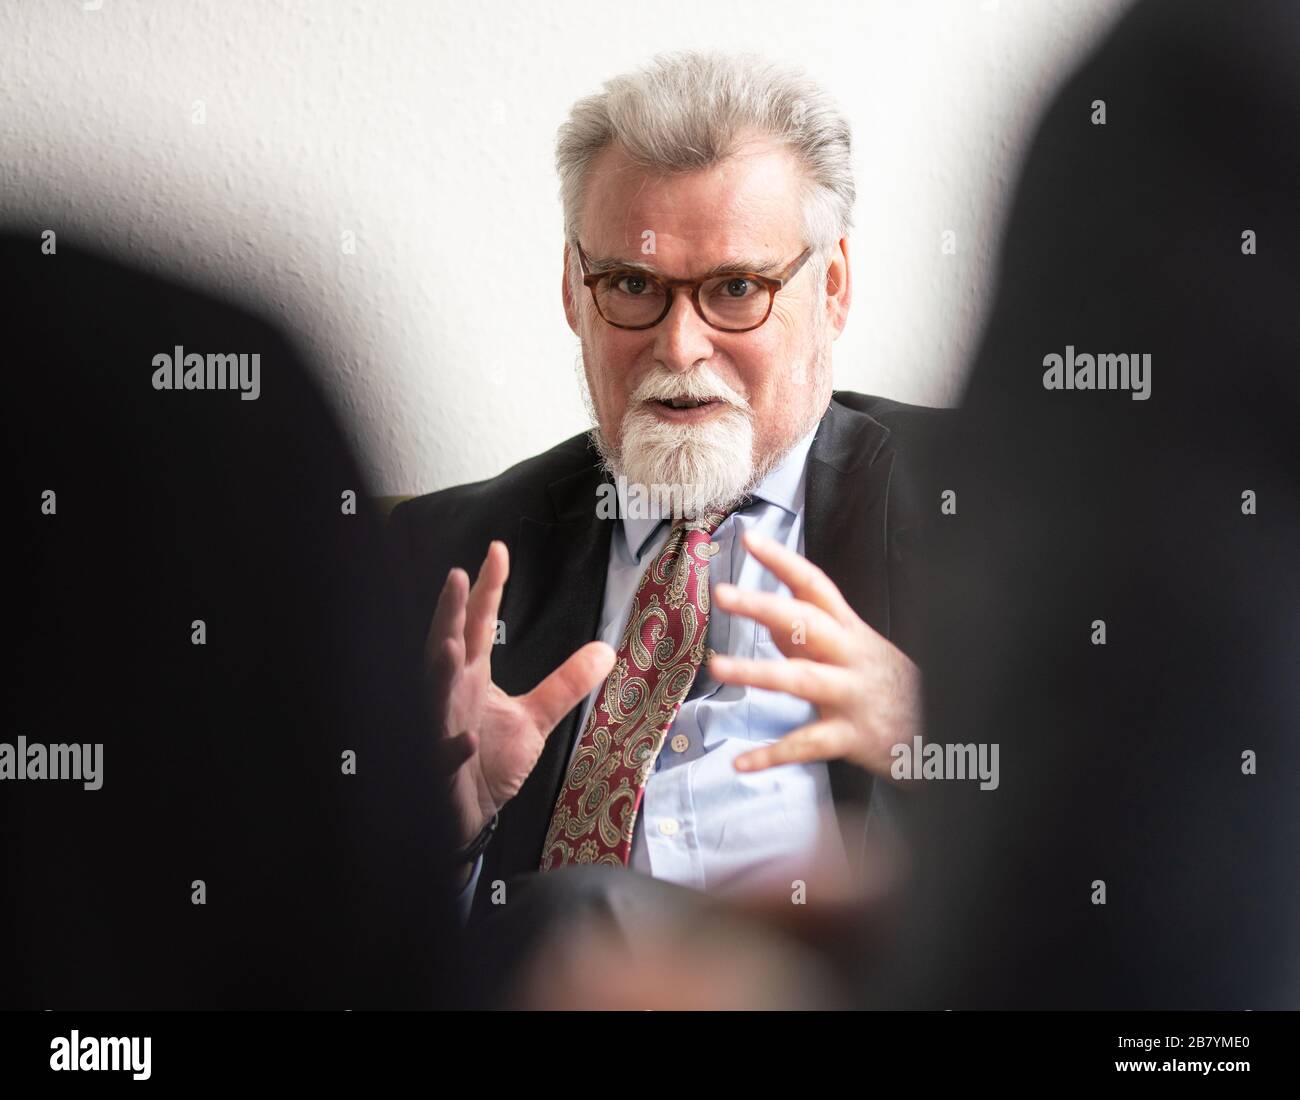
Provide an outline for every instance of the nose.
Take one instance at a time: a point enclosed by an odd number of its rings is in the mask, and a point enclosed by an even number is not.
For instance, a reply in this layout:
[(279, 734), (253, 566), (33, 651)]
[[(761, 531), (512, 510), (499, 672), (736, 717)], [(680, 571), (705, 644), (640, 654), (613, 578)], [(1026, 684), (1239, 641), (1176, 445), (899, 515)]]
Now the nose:
[(669, 313), (656, 327), (654, 354), (656, 361), (670, 371), (681, 373), (691, 370), (697, 362), (709, 359), (713, 353), (713, 331), (695, 310), (689, 292), (679, 288), (675, 292)]

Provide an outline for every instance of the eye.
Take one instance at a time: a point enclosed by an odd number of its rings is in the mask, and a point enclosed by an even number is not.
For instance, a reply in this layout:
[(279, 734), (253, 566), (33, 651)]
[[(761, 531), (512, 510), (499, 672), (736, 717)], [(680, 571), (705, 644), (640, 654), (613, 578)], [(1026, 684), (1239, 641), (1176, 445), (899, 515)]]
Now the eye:
[(641, 296), (653, 289), (653, 284), (646, 276), (634, 273), (612, 276), (611, 285), (620, 292), (632, 296)]
[(722, 295), (729, 298), (743, 298), (753, 293), (755, 289), (755, 285), (752, 280), (742, 277), (732, 277), (722, 283), (719, 290)]

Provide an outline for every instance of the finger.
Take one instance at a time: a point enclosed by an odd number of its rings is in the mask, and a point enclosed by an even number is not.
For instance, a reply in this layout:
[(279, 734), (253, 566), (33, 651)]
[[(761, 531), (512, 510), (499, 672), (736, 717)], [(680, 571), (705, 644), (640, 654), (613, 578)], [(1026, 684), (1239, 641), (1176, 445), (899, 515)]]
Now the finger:
[(612, 647), (602, 642), (592, 642), (581, 647), (531, 691), (520, 697), (520, 701), (543, 735), (548, 735), (566, 714), (582, 701), (591, 690), (603, 681), (613, 667), (616, 655)]
[(777, 541), (751, 530), (744, 533), (745, 547), (781, 581), (789, 588), (793, 596), (819, 607), (844, 627), (849, 627), (860, 620), (834, 583), (821, 568)]
[(508, 553), (504, 543), (493, 539), (489, 547), (474, 584), (469, 593), (466, 605), (466, 622), (465, 626), (466, 660), (468, 664), (491, 652), (502, 593), (508, 573)]
[(714, 602), (722, 610), (756, 620), (766, 626), (779, 650), (788, 657), (806, 656), (843, 665), (851, 662), (853, 653), (849, 638), (844, 628), (825, 611), (809, 603), (782, 595), (739, 588), (726, 582), (715, 585), (713, 592)]
[(427, 681), (429, 685), (431, 711), (439, 734), (445, 732), (452, 690), (456, 680), (463, 670), (463, 641), (457, 637), (450, 637), (443, 640), (429, 665)]
[(822, 707), (841, 708), (850, 704), (857, 679), (848, 669), (800, 658), (781, 660), (754, 660), (717, 655), (709, 663), (710, 676), (721, 682), (787, 693)]
[(439, 596), (426, 639), (425, 651), (427, 664), (431, 666), (436, 662), (447, 638), (455, 638), (458, 644), (462, 642), (464, 609), (468, 587), (468, 575), (463, 569), (453, 568), (449, 572)]
[(742, 754), (734, 759), (733, 766), (739, 771), (756, 771), (784, 764), (826, 761), (849, 755), (853, 744), (853, 726), (847, 719), (830, 719), (811, 723), (788, 734), (773, 744)]

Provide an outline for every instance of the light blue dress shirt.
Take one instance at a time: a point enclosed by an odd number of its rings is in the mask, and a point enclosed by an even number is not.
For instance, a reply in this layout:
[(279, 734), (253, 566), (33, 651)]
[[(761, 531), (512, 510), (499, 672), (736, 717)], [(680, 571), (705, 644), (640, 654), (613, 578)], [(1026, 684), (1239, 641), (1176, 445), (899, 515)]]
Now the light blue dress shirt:
[[(815, 706), (788, 694), (720, 683), (709, 676), (707, 666), (701, 668), (656, 760), (634, 828), (630, 867), (635, 871), (700, 890), (721, 893), (808, 876), (815, 850), (825, 858), (846, 859), (836, 824), (826, 763), (784, 765), (746, 774), (734, 770), (733, 758), (817, 719)], [(745, 589), (790, 595), (788, 588), (747, 552), (740, 537), (745, 530), (757, 531), (802, 554), (807, 456), (815, 430), (804, 437), (751, 494), (753, 504), (728, 516), (712, 537), (719, 548), (709, 564), (710, 585), (727, 581)], [(599, 637), (617, 651), (639, 578), (668, 539), (670, 521), (629, 514), (621, 481), (618, 486), (621, 517), (612, 535)], [(759, 659), (785, 660), (763, 626), (748, 618), (729, 615), (711, 603), (706, 644), (720, 654)], [(482, 866), (481, 855), (458, 902), (462, 920), (467, 918)], [(600, 686), (584, 701), (577, 729), (582, 731)], [(576, 736), (569, 760), (577, 753)]]

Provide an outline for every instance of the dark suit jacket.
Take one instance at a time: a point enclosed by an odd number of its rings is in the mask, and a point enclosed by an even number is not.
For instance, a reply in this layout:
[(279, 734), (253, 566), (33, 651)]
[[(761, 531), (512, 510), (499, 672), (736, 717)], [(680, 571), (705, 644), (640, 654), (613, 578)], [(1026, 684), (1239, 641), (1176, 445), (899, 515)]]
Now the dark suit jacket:
[[(581, 645), (597, 637), (613, 522), (596, 517), (597, 486), (609, 479), (583, 433), (488, 480), (409, 499), (394, 510), (390, 522), (399, 549), (408, 560), (415, 621), (427, 628), (448, 570), (460, 565), (474, 578), (491, 539), (502, 539), (509, 546), (511, 570), (500, 613), (508, 638), (493, 655), (494, 682), (512, 695), (530, 690)], [(810, 448), (806, 486), (805, 555), (828, 573), (859, 616), (906, 651), (912, 645), (910, 569), (922, 522), (939, 514), (939, 484), (924, 457), (935, 450), (929, 440), (943, 420), (943, 411), (842, 391), (834, 394)], [(577, 728), (579, 708), (574, 708), (553, 733), (522, 791), (502, 810), (497, 832), (485, 853), (481, 881), (486, 883), (538, 868), (545, 833)], [(872, 777), (845, 760), (830, 763), (830, 785), (843, 828), (845, 808), (866, 806)], [(857, 828), (844, 836), (851, 860), (860, 860), (862, 838)]]

